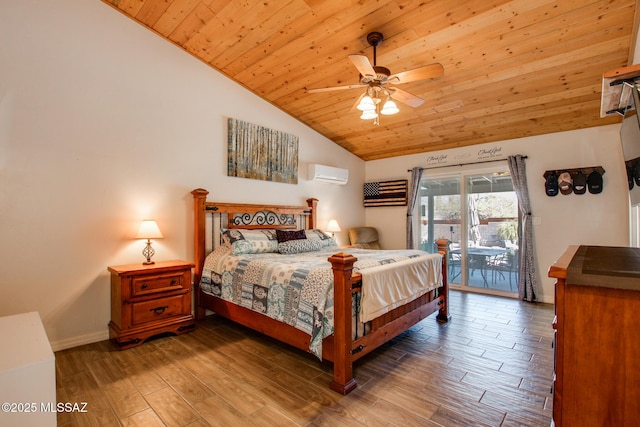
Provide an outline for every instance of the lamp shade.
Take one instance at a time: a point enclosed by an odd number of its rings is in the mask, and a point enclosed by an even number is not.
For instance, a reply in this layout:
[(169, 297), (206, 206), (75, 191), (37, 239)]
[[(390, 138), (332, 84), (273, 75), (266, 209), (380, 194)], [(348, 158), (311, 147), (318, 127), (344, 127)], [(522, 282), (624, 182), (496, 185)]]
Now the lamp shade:
[(341, 229), (338, 223), (335, 219), (330, 219), (327, 225), (326, 231), (333, 232), (339, 232), (342, 230)]
[(137, 234), (134, 238), (145, 239), (155, 239), (164, 238), (155, 220), (143, 220), (141, 224)]
[(375, 104), (373, 100), (369, 95), (365, 95), (361, 100), (360, 102), (356, 108), (362, 111), (368, 111), (375, 110)]
[(374, 111), (376, 110), (372, 110), (368, 111), (363, 111), (362, 115), (359, 117), (364, 120), (369, 120), (374, 119), (378, 117), (378, 114)]
[(386, 115), (391, 115), (395, 114), (399, 112), (399, 110), (397, 106), (393, 100), (389, 99), (388, 99), (383, 106), (382, 110), (380, 112), (381, 114)]

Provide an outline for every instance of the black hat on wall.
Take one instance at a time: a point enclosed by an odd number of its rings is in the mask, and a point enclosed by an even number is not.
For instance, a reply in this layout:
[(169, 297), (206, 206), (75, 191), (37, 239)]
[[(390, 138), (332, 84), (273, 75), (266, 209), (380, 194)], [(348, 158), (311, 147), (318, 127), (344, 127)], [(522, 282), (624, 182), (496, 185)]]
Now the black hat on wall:
[(588, 188), (589, 192), (593, 194), (597, 194), (602, 192), (603, 182), (602, 175), (598, 171), (594, 170), (589, 175), (587, 180)]
[(637, 163), (636, 163), (632, 165), (631, 168), (632, 175), (636, 185), (640, 186), (640, 165)]
[(573, 175), (573, 192), (576, 194), (584, 194), (587, 190), (587, 178), (585, 174), (581, 171), (579, 171)]
[(545, 186), (545, 191), (548, 197), (549, 196), (556, 196), (558, 193), (558, 180), (557, 176), (554, 172), (550, 172), (546, 179)]

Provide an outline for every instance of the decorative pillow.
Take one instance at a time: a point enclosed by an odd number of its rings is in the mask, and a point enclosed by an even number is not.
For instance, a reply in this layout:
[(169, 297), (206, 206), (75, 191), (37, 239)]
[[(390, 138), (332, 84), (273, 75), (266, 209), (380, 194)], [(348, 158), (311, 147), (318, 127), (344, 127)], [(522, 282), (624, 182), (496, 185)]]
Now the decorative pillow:
[(277, 239), (279, 243), (285, 242), (293, 240), (308, 239), (304, 230), (289, 231), (287, 230), (280, 230), (276, 230)]
[(314, 229), (310, 230), (305, 230), (307, 239), (320, 241), (323, 247), (333, 246), (337, 246), (337, 243), (334, 238), (333, 238), (321, 230), (319, 229)]
[(318, 239), (314, 240), (306, 239), (300, 239), (298, 240), (291, 240), (284, 242), (278, 244), (278, 251), (283, 254), (295, 254), (304, 252), (308, 252), (317, 251), (323, 248), (322, 242)]
[(270, 229), (258, 230), (249, 230), (227, 229), (222, 234), (222, 241), (223, 245), (231, 246), (233, 255), (249, 254), (278, 252), (278, 244), (275, 231)]

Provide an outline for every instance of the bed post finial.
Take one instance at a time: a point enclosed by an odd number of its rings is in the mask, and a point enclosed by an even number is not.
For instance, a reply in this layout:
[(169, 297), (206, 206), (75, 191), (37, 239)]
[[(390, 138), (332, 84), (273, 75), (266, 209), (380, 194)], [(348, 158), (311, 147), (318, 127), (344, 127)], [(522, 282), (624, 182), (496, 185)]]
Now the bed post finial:
[[(206, 245), (205, 229), (206, 211), (205, 207), (206, 203), (206, 198), (209, 193), (206, 189), (198, 188), (191, 192), (194, 199), (194, 262), (195, 266), (194, 273), (194, 283), (199, 284), (205, 257)], [(205, 317), (205, 310), (199, 306), (199, 292), (196, 284), (196, 291), (194, 292), (195, 300), (195, 311), (197, 320)]]
[(448, 309), (449, 293), (448, 272), (449, 240), (442, 238), (436, 241), (438, 247), (438, 251), (443, 257), (442, 263), (443, 279), (443, 285), (441, 289), (440, 294), (443, 299), (438, 315), (436, 317), (437, 321), (441, 323), (445, 323), (452, 319)]

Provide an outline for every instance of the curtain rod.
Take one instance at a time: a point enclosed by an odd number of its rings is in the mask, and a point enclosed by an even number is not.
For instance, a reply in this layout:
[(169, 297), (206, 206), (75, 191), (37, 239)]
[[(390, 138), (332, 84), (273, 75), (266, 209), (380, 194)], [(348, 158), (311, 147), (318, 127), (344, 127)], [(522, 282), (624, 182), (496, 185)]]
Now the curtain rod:
[[(482, 161), (473, 162), (458, 164), (444, 165), (431, 167), (423, 168), (419, 168), (422, 170), (426, 170), (442, 168), (448, 167), (461, 166), (479, 164), (496, 162), (501, 161), (507, 161), (507, 157), (502, 159), (497, 159)], [(529, 157), (527, 156), (520, 156), (524, 159), (526, 159)], [(407, 170), (407, 172), (412, 172), (412, 170)]]

